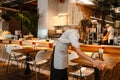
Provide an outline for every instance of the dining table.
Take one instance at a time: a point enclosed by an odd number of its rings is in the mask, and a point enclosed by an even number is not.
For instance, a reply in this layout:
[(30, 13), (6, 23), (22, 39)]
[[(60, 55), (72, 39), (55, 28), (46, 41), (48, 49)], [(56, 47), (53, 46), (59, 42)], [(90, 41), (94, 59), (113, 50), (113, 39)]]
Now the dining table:
[(24, 71), (24, 75), (29, 75), (31, 72), (30, 68), (29, 63), (26, 62), (30, 60), (30, 54), (32, 53), (36, 53), (41, 50), (53, 50), (51, 48), (47, 47), (35, 47), (37, 48), (29, 47), (24, 47), (21, 49), (15, 49), (11, 51), (22, 53), (25, 55), (26, 55), (26, 60), (25, 64), (26, 66)]
[(12, 43), (12, 39), (0, 39), (0, 43), (3, 43), (3, 41), (7, 41), (10, 45)]
[[(115, 69), (120, 67), (119, 63), (120, 65), (120, 55), (113, 54), (109, 54), (105, 53), (107, 54), (103, 54), (103, 59), (99, 59), (103, 61), (104, 64), (105, 62), (105, 65), (104, 70), (100, 70), (95, 67), (93, 67), (93, 63), (87, 60), (82, 57), (81, 57), (71, 60), (73, 62), (78, 63), (83, 66), (88, 67), (94, 68), (94, 80), (115, 80), (120, 80), (120, 79), (119, 79), (120, 77), (119, 78), (120, 73), (119, 71), (116, 71), (120, 69)], [(114, 78), (118, 77), (117, 79)], [(98, 59), (97, 57), (96, 60)]]

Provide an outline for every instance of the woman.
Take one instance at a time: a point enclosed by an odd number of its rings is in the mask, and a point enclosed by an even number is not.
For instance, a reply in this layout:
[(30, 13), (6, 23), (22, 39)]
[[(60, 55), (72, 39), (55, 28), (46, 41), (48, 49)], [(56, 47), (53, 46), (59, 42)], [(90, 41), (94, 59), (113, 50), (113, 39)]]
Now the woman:
[(72, 45), (75, 49), (79, 56), (81, 56), (86, 59), (92, 62), (94, 67), (96, 67), (100, 70), (103, 70), (102, 62), (98, 60), (97, 61), (84, 54), (81, 50), (80, 47), (79, 39), (83, 40), (84, 41), (86, 40), (87, 34), (90, 30), (90, 29), (92, 26), (91, 22), (89, 20), (85, 19), (81, 21), (81, 25), (82, 27), (80, 28), (76, 27), (68, 30), (64, 32), (58, 40), (55, 46), (52, 58), (51, 65), (51, 69), (50, 80), (68, 80), (67, 69), (68, 65), (67, 61), (68, 63), (68, 46)]

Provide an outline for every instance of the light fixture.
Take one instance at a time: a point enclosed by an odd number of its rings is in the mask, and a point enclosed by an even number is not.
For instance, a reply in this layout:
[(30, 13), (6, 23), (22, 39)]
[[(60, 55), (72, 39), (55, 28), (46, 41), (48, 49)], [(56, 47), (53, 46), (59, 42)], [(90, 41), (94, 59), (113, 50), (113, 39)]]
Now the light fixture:
[(58, 14), (58, 15), (53, 17), (53, 25), (56, 26), (63, 26), (68, 24), (68, 14), (66, 13), (62, 13)]
[(58, 16), (54, 16), (53, 19), (53, 25), (56, 26), (60, 25), (59, 21), (59, 17)]
[(94, 5), (93, 1), (92, 3), (93, 0), (76, 0), (76, 3), (89, 5)]
[(120, 7), (116, 7), (114, 10), (115, 10), (115, 13), (120, 13)]

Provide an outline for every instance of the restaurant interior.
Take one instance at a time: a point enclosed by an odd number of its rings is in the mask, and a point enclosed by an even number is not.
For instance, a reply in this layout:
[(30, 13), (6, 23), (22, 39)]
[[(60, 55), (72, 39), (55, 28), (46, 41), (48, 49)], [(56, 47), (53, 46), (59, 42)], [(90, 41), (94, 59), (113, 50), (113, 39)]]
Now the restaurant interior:
[[(12, 79), (19, 80), (50, 80), (51, 55), (52, 55), (55, 46), (58, 40), (63, 33), (68, 30), (81, 25), (81, 20), (87, 19), (91, 21), (92, 25), (92, 27), (89, 33), (88, 32), (87, 40), (84, 42), (80, 42), (80, 47), (83, 52), (87, 55), (96, 60), (100, 60), (104, 62), (105, 66), (104, 70), (102, 71), (94, 67), (92, 63), (81, 57), (76, 54), (76, 51), (73, 46), (69, 46), (68, 51), (68, 76), (69, 80), (120, 80), (120, 71), (119, 73), (120, 67), (120, 0), (0, 0), (0, 69), (1, 67), (0, 74), (0, 80), (14, 80)], [(107, 29), (105, 28), (106, 24), (108, 24), (114, 29), (113, 44), (108, 44), (109, 40), (103, 38), (106, 34)]]

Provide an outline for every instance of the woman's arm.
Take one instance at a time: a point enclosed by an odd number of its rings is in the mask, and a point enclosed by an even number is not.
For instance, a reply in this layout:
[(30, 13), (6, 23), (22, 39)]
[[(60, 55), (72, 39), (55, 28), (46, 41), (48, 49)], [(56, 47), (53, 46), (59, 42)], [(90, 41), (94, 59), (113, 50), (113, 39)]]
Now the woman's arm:
[(104, 35), (103, 39), (108, 39), (108, 37), (110, 33), (111, 32), (107, 32), (105, 36)]
[(98, 68), (99, 70), (103, 70), (105, 65), (102, 61), (98, 60), (95, 60), (90, 57), (82, 52), (80, 48), (75, 48), (75, 49), (77, 52), (79, 56), (81, 56), (86, 59), (93, 63), (93, 66)]

